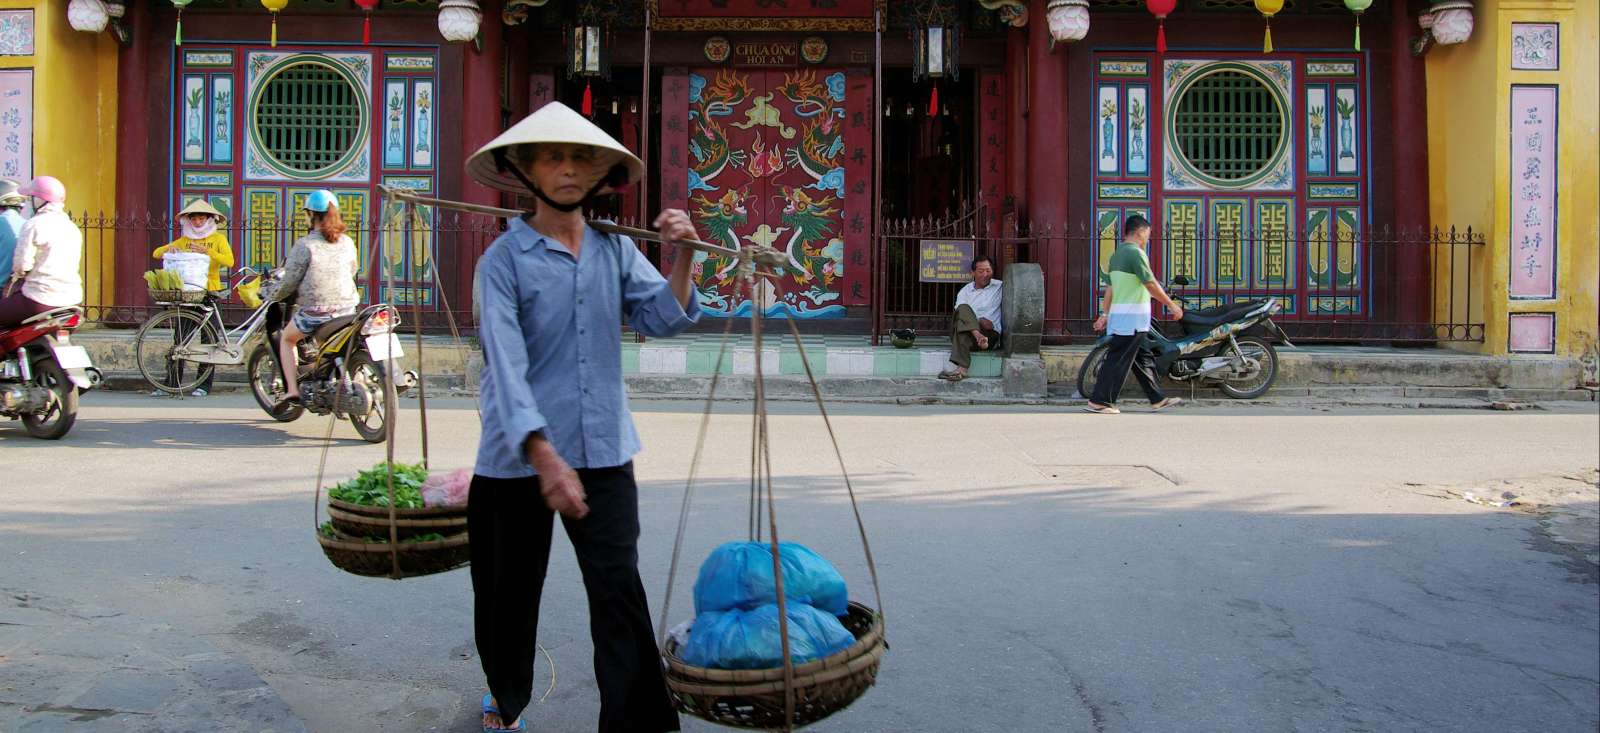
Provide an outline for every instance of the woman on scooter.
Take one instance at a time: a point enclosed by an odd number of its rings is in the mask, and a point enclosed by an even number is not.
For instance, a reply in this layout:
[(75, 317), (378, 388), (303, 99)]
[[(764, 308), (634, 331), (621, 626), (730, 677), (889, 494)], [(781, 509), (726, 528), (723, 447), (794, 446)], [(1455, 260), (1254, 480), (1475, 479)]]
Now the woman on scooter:
[[(334, 194), (326, 190), (316, 190), (308, 196), (304, 207), (310, 218), (310, 232), (296, 241), (289, 253), (274, 299), (282, 301), (294, 294), (298, 308), (290, 323), (285, 325), (279, 343), (280, 362), (286, 375), (294, 375), (298, 365), (297, 344), (330, 320), (354, 313), (360, 299), (354, 278), (359, 268), (357, 248), (347, 235)], [(297, 378), (288, 378), (284, 403), (297, 404), (301, 402)]]
[(14, 326), (35, 315), (57, 308), (80, 305), (84, 295), (80, 268), (83, 244), (81, 231), (63, 209), (66, 192), (63, 184), (55, 177), (40, 176), (17, 191), (34, 200), (36, 214), (24, 224), (11, 262), (5, 263), (13, 277), (0, 297), (0, 328)]

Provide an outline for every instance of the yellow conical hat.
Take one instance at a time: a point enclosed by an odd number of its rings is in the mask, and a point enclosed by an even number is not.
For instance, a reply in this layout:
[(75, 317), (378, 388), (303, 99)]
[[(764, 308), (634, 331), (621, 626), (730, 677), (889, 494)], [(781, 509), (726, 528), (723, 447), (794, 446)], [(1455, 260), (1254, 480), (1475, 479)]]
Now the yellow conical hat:
[(495, 156), (496, 150), (505, 150), (508, 154), (517, 149), (542, 143), (589, 145), (606, 152), (599, 159), (604, 165), (598, 166), (601, 176), (617, 163), (626, 167), (629, 185), (641, 179), (644, 172), (643, 162), (623, 145), (589, 120), (562, 103), (552, 101), (522, 120), (472, 155), (467, 162), (467, 171), (472, 178), (486, 186), (518, 195), (528, 192), (516, 177), (500, 168)]

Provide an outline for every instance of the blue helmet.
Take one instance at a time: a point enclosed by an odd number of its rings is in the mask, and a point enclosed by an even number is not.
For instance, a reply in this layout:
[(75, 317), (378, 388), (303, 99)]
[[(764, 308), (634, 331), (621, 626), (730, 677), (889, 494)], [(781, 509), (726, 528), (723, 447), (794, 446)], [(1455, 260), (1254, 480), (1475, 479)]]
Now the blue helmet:
[(337, 201), (335, 196), (331, 191), (324, 189), (320, 189), (309, 194), (305, 204), (305, 208), (310, 211), (321, 213), (325, 213), (331, 208), (337, 208)]

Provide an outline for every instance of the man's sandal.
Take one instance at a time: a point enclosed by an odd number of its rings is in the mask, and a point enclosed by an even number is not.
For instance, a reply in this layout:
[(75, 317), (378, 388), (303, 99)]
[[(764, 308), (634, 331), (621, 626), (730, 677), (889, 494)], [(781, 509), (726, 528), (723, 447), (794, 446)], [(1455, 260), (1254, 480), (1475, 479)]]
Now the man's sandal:
[(1085, 406), (1085, 411), (1097, 414), (1116, 415), (1121, 413), (1120, 409), (1113, 406), (1097, 405), (1090, 404)]

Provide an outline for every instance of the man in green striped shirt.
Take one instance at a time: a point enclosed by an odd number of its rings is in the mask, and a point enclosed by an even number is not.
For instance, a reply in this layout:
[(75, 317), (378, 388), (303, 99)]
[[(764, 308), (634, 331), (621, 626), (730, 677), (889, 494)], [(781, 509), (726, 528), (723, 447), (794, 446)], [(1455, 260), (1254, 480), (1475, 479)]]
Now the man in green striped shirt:
[(1110, 281), (1101, 304), (1101, 314), (1094, 325), (1096, 331), (1109, 328), (1111, 339), (1087, 407), (1088, 411), (1103, 414), (1119, 414), (1115, 405), (1130, 368), (1156, 411), (1181, 403), (1181, 398), (1165, 396), (1160, 387), (1153, 357), (1142, 348), (1151, 327), (1151, 296), (1163, 303), (1176, 321), (1183, 318), (1183, 310), (1166, 293), (1154, 276), (1144, 249), (1149, 240), (1151, 228), (1148, 220), (1136, 214), (1126, 218), (1123, 230), (1123, 242), (1112, 255), (1108, 269)]

